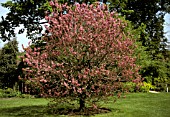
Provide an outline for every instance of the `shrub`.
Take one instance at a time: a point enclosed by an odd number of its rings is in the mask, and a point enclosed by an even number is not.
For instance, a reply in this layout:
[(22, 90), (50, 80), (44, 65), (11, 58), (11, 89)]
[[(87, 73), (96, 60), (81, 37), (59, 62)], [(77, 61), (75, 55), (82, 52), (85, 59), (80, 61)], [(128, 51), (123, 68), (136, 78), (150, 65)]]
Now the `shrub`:
[(18, 91), (14, 90), (10, 88), (5, 88), (7, 89), (0, 89), (0, 97), (3, 98), (17, 97), (20, 97), (21, 95), (22, 94)]
[(156, 87), (151, 84), (152, 83), (143, 82), (143, 85), (141, 86), (139, 91), (144, 92), (149, 92), (149, 90), (154, 90)]
[(124, 88), (129, 90), (128, 91), (132, 93), (135, 92), (136, 92), (137, 84), (133, 82), (127, 82), (123, 85), (126, 87)]
[(0, 98), (9, 98), (13, 97), (26, 98), (34, 98), (34, 96), (29, 94), (23, 94), (19, 91), (9, 88), (5, 88), (7, 89), (0, 89)]

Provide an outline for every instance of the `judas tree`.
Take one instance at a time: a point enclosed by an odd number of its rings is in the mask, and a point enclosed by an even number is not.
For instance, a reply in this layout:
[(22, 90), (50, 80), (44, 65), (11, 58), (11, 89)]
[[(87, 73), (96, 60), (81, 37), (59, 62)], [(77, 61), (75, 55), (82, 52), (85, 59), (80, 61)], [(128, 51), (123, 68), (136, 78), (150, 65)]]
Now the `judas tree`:
[(45, 49), (41, 49), (41, 47), (33, 48), (29, 47), (26, 49), (26, 53), (24, 61), (28, 66), (27, 68), (23, 69), (25, 72), (25, 79), (32, 82), (36, 88), (38, 86), (42, 96), (46, 97), (63, 98), (67, 97), (73, 99), (78, 100), (80, 105), (79, 109), (82, 110), (85, 106), (86, 100), (92, 100), (93, 103), (98, 98), (111, 96), (117, 93), (125, 91), (124, 87), (123, 82), (140, 82), (140, 76), (138, 72), (139, 67), (135, 65), (135, 59), (133, 56), (135, 47), (135, 41), (132, 36), (127, 30), (127, 23), (122, 19), (114, 12), (109, 12), (104, 4), (102, 5), (96, 3), (91, 5), (81, 4), (76, 4), (73, 6), (62, 5), (55, 2), (49, 2), (53, 9), (53, 12), (50, 14), (46, 14), (45, 19), (49, 22), (49, 26), (45, 26), (49, 33), (42, 38), (43, 41), (46, 42)]

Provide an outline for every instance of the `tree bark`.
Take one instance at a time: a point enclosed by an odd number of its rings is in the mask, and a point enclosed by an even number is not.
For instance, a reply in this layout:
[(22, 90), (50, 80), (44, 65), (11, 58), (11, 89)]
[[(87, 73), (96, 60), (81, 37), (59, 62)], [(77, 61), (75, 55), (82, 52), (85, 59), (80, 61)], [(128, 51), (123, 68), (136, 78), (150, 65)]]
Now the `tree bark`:
[(79, 111), (80, 111), (84, 110), (85, 106), (85, 99), (81, 98), (80, 97), (79, 104), (80, 104)]

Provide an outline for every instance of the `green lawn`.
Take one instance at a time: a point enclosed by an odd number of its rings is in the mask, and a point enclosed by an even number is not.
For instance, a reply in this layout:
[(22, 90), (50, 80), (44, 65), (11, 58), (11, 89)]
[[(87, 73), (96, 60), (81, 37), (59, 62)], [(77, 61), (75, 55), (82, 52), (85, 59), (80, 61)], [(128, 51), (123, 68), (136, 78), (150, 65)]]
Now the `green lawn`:
[[(170, 117), (170, 93), (161, 93), (157, 94), (147, 93), (136, 93), (132, 94), (128, 94), (126, 98), (119, 99), (115, 104), (113, 100), (114, 99), (109, 98), (109, 103), (100, 102), (103, 106), (112, 110), (110, 113), (104, 114), (100, 114), (93, 116), (96, 117)], [(63, 116), (61, 115), (51, 115), (45, 112), (45, 108), (48, 102), (46, 99), (27, 99), (13, 98), (9, 98), (7, 99), (0, 99), (0, 117), (58, 117)], [(76, 117), (80, 117), (82, 116), (78, 116)]]

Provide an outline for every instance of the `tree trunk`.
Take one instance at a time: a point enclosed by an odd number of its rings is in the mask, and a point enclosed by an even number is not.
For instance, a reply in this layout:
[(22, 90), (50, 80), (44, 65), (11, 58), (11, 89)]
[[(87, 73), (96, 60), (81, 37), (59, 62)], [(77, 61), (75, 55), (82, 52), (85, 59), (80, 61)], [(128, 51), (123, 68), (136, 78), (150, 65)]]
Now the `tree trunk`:
[(81, 98), (80, 97), (79, 104), (80, 104), (79, 111), (80, 111), (84, 110), (85, 106), (85, 99)]

